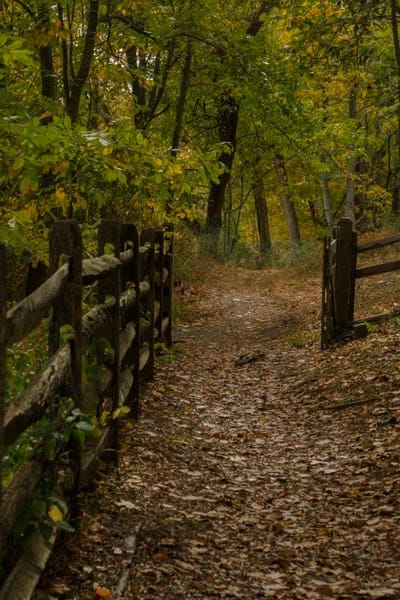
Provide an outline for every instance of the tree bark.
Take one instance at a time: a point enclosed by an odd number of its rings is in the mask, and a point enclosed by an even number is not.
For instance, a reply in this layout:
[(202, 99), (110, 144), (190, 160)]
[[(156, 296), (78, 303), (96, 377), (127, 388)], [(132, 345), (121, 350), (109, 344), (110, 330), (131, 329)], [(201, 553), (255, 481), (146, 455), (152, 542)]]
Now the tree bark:
[(323, 202), (324, 213), (327, 225), (330, 231), (334, 230), (333, 229), (333, 220), (331, 200), (330, 194), (329, 183), (329, 178), (327, 174), (323, 174), (321, 178), (321, 182)]
[(83, 90), (88, 78), (93, 57), (98, 23), (99, 4), (99, 0), (90, 0), (84, 48), (82, 57), (78, 71), (72, 79), (70, 92), (67, 103), (67, 112), (73, 122), (77, 121), (79, 114), (80, 103)]
[(254, 193), (255, 208), (257, 217), (257, 223), (259, 238), (260, 250), (261, 254), (266, 255), (270, 252), (272, 245), (271, 240), (269, 218), (268, 208), (266, 200), (264, 187), (262, 179), (258, 179), (255, 184), (253, 193)]
[[(349, 160), (348, 174), (346, 178), (346, 189), (344, 211), (344, 216), (351, 219), (354, 224), (355, 220), (355, 182), (357, 170), (357, 161), (354, 157)], [(357, 119), (357, 98), (355, 88), (351, 92), (349, 102), (349, 115), (350, 119)]]
[(193, 55), (191, 42), (189, 38), (187, 45), (184, 64), (182, 74), (179, 95), (175, 115), (175, 123), (172, 137), (171, 152), (171, 156), (176, 159), (182, 134), (182, 127), (187, 95), (189, 85)]
[(217, 182), (211, 182), (207, 206), (206, 231), (214, 237), (217, 238), (222, 225), (222, 213), (224, 204), (225, 192), (230, 176), (230, 171), (233, 164), (239, 115), (239, 105), (235, 98), (229, 96), (222, 99), (222, 106), (218, 112), (219, 137), (220, 143), (224, 143), (228, 145), (231, 151), (223, 151), (219, 157), (219, 163), (223, 166), (225, 170), (219, 177)]
[(301, 238), (297, 214), (293, 201), (290, 197), (289, 188), (289, 181), (284, 158), (281, 154), (277, 154), (278, 167), (281, 169), (284, 183), (284, 189), (281, 196), (281, 201), (284, 212), (288, 230), (289, 240), (292, 247), (298, 247), (301, 243)]
[(292, 247), (298, 247), (301, 243), (301, 239), (297, 215), (295, 207), (292, 200), (289, 196), (287, 190), (281, 195), (281, 200), (285, 215), (288, 230), (289, 238), (290, 243)]

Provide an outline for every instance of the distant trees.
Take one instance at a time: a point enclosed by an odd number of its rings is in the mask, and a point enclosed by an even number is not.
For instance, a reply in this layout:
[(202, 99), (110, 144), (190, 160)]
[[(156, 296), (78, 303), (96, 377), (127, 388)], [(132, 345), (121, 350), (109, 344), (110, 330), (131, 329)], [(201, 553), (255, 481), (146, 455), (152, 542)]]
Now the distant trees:
[(300, 244), (302, 237), (315, 235), (319, 228), (331, 228), (337, 218), (346, 213), (360, 226), (376, 226), (386, 218), (399, 213), (400, 196), (400, 58), (398, 0), (333, 1), (287, 0), (204, 1), (200, 4), (190, 0), (154, 2), (113, 0), (105, 4), (95, 0), (37, 0), (29, 2), (0, 3), (0, 129), (2, 137), (0, 179), (1, 236), (11, 235), (10, 225), (29, 236), (40, 233), (52, 214), (73, 211), (84, 221), (95, 222), (100, 213), (149, 222), (169, 218), (201, 224), (214, 246), (231, 235), (247, 244), (257, 233), (258, 251), (268, 254), (275, 238), (285, 234), (293, 246)]

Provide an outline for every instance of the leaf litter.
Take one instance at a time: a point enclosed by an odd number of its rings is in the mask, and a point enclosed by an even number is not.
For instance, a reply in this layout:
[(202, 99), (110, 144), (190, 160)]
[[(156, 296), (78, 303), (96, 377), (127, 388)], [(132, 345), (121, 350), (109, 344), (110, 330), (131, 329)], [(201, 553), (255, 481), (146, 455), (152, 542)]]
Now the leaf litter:
[(204, 286), (198, 285), (188, 301), (186, 318), (175, 326), (175, 337), (182, 350), (172, 362), (158, 362), (155, 381), (145, 387), (139, 422), (128, 422), (121, 439), (121, 459), (118, 472), (105, 471), (86, 501), (80, 531), (53, 555), (38, 588), (37, 597), (76, 600), (99, 597), (126, 599), (301, 599), (338, 598), (342, 600), (400, 598), (400, 518), (399, 501), (400, 387), (399, 362), (400, 330), (395, 320), (374, 330), (366, 339), (354, 341), (323, 353), (319, 351), (319, 279), (309, 277), (298, 280), (273, 271), (250, 271), (215, 266)]

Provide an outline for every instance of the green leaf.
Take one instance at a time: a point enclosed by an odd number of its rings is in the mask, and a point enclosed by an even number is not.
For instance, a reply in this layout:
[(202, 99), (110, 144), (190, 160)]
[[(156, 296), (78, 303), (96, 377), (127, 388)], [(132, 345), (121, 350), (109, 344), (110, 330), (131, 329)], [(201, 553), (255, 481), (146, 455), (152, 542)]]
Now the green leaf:
[(81, 431), (92, 433), (94, 430), (94, 428), (92, 424), (86, 421), (79, 421), (74, 424), (74, 426), (75, 428)]
[(74, 533), (75, 532), (75, 528), (69, 523), (63, 520), (60, 520), (55, 523), (56, 528), (70, 533)]
[(54, 528), (52, 524), (47, 521), (44, 521), (39, 524), (39, 530), (43, 538), (48, 542), (53, 534)]
[(85, 441), (85, 432), (81, 430), (77, 429), (74, 429), (72, 433), (73, 438), (78, 442), (81, 447), (82, 447)]

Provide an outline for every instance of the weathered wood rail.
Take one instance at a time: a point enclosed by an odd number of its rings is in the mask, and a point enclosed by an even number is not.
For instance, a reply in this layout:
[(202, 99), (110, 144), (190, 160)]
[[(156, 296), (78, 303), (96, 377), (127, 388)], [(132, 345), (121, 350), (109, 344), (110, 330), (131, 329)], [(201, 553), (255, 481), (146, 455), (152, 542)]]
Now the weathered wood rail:
[(376, 321), (395, 315), (393, 312), (379, 315), (372, 315), (360, 321), (354, 320), (354, 312), (356, 288), (356, 280), (374, 275), (400, 270), (400, 260), (393, 261), (362, 267), (357, 267), (357, 259), (360, 254), (382, 248), (400, 242), (400, 233), (366, 243), (358, 245), (357, 234), (350, 219), (345, 218), (340, 221), (335, 229), (332, 237), (325, 238), (324, 243), (321, 323), (321, 348), (326, 349), (333, 343), (353, 330), (358, 335), (364, 335), (366, 331), (365, 322)]
[[(82, 260), (82, 235), (78, 224), (74, 219), (57, 222), (50, 236), (49, 265), (50, 276), (38, 289), (8, 310), (5, 285), (7, 272), (7, 251), (0, 245), (0, 466), (5, 455), (38, 423), (45, 422), (54, 442), (51, 454), (44, 450), (47, 440), (42, 438), (29, 452), (0, 496), (0, 558), (5, 576), (0, 583), (0, 600), (25, 599), (30, 597), (57, 536), (58, 527), (79, 518), (79, 496), (82, 486), (90, 481), (103, 450), (118, 460), (118, 415), (123, 407), (128, 407), (132, 417), (138, 417), (140, 384), (154, 376), (154, 341), (172, 344), (172, 289), (173, 241), (171, 228), (142, 231), (140, 238), (135, 225), (112, 222), (101, 222), (98, 235), (99, 257)], [(21, 394), (6, 404), (6, 351), (44, 323), (48, 322), (48, 361), (34, 376)], [(49, 496), (61, 512), (60, 522), (49, 519)], [(95, 295), (95, 304), (82, 315), (83, 299), (90, 294)], [(9, 557), (10, 544), (17, 531), (20, 538)], [(21, 521), (30, 515), (33, 525), (21, 529)], [(90, 422), (96, 420), (96, 436), (83, 434), (92, 429)], [(35, 518), (33, 507), (39, 504), (43, 513)], [(114, 255), (104, 254), (109, 243), (114, 248)]]

